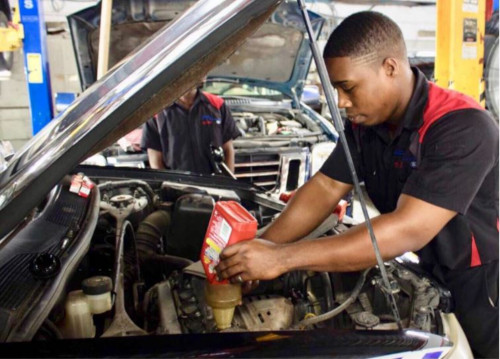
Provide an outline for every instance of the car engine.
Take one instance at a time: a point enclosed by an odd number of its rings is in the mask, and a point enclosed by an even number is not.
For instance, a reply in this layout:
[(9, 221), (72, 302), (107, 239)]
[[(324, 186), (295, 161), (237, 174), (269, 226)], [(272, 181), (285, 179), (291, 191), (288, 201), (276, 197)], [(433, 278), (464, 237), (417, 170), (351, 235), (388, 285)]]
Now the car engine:
[[(75, 244), (84, 230), (91, 234), (88, 248), (73, 270), (61, 278), (63, 291), (51, 292), (50, 286), (43, 290), (55, 300), (52, 304), (29, 295), (31, 290), (40, 290), (39, 286), (28, 287), (27, 282), (18, 280), (18, 284), (32, 300), (25, 311), (10, 312), (11, 324), (3, 327), (2, 337), (4, 341), (21, 341), (69, 338), (86, 338), (165, 334), (218, 332), (212, 310), (207, 304), (204, 295), (205, 276), (198, 258), (208, 223), (216, 200), (230, 200), (239, 202), (257, 219), (259, 228), (266, 226), (279, 214), (280, 206), (256, 197), (250, 200), (236, 190), (184, 185), (174, 181), (148, 182), (137, 180), (95, 180), (98, 184), (85, 204), (79, 196), (67, 193), (68, 183), (62, 183), (32, 216), (42, 218), (50, 206), (56, 206), (69, 230), (56, 241), (58, 250), (31, 256), (32, 261), (46, 254), (40, 265), (56, 258), (60, 268), (65, 266), (65, 250)], [(241, 304), (237, 306), (231, 327), (223, 332), (301, 330), (323, 327), (368, 330), (397, 328), (385, 296), (379, 271), (372, 268), (362, 272), (350, 273), (323, 273), (300, 271), (288, 273), (274, 280), (261, 282), (255, 290), (244, 295)], [(436, 333), (442, 333), (439, 312), (447, 303), (445, 290), (397, 260), (385, 264), (405, 327)], [(323, 231), (324, 235), (339, 233), (347, 229), (337, 218)], [(80, 207), (89, 212), (86, 217), (80, 210), (77, 217), (71, 217), (77, 200)], [(30, 320), (35, 309), (42, 320)], [(89, 216), (92, 211), (97, 211), (93, 225)], [(0, 285), (6, 290), (8, 282), (5, 278)], [(33, 227), (30, 232), (42, 229)], [(93, 197), (97, 204), (91, 205)]]
[[(254, 185), (264, 190), (279, 193), (290, 191), (300, 187), (308, 179), (311, 166), (319, 167), (313, 154), (315, 146), (319, 146), (326, 143), (330, 143), (330, 152), (334, 146), (318, 122), (313, 120), (305, 111), (286, 108), (283, 104), (269, 101), (260, 107), (254, 104), (261, 100), (242, 98), (226, 98), (227, 103), (231, 106), (232, 114), (242, 135), (233, 141), (235, 152), (235, 176), (240, 180)], [(237, 101), (249, 101), (247, 105), (242, 104)]]

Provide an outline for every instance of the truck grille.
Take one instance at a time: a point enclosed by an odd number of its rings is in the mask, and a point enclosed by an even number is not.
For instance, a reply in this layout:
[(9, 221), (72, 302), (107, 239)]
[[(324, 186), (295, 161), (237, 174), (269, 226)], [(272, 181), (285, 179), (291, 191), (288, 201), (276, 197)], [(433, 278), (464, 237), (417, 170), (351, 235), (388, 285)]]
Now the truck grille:
[(303, 149), (279, 152), (275, 149), (271, 150), (267, 149), (254, 150), (246, 149), (238, 149), (235, 155), (235, 175), (239, 180), (247, 182), (260, 187), (268, 191), (284, 192), (293, 190), (303, 184), (306, 178), (307, 169), (308, 149)]
[(236, 154), (235, 159), (235, 176), (239, 179), (257, 186), (263, 187), (267, 190), (273, 190), (277, 184), (280, 172), (281, 156), (278, 154), (260, 154)]

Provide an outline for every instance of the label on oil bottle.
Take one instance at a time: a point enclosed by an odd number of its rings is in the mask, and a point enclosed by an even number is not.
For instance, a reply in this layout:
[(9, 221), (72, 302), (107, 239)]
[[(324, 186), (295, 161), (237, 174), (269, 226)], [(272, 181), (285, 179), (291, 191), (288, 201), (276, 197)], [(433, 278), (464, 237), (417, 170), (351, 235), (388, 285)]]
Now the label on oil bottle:
[(204, 256), (203, 260), (204, 264), (208, 264), (209, 273), (215, 275), (215, 271), (214, 267), (219, 263), (219, 255), (228, 243), (232, 230), (232, 229), (228, 223), (216, 209), (214, 209), (205, 241), (207, 245), (204, 252)]

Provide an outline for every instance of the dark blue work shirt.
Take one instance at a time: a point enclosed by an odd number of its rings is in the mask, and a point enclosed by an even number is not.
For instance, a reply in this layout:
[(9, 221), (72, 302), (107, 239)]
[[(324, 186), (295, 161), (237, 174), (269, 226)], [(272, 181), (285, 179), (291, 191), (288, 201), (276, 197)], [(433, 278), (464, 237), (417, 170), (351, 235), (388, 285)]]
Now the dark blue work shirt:
[(164, 163), (167, 169), (181, 170), (206, 174), (213, 173), (211, 154), (211, 145), (219, 147), (240, 135), (238, 128), (222, 98), (202, 91), (198, 91), (192, 106), (188, 110), (176, 103), (164, 109), (144, 125), (141, 146), (144, 150), (148, 148), (162, 152)]

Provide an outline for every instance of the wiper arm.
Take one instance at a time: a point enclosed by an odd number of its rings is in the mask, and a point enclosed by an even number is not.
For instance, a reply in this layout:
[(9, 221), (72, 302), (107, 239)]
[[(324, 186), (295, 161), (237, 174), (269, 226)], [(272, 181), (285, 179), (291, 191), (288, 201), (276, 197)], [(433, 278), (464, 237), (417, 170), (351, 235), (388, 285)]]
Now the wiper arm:
[(364, 197), (355, 168), (351, 153), (346, 139), (343, 125), (338, 107), (334, 100), (335, 96), (327, 73), (326, 66), (320, 54), (319, 49), (313, 31), (309, 16), (305, 4), (304, 0), (297, 0), (300, 9), (302, 13), (309, 38), (311, 48), (321, 82), (324, 89), (328, 106), (332, 115), (333, 123), (339, 135), (339, 138), (344, 150), (353, 181), (355, 189), (359, 196), (360, 203), (367, 227), (375, 253), (377, 262), (383, 281), (383, 286), (386, 297), (391, 308), (399, 330), (403, 329), (395, 298), (392, 292), (390, 284), (374, 232), (372, 224), (368, 214)]

